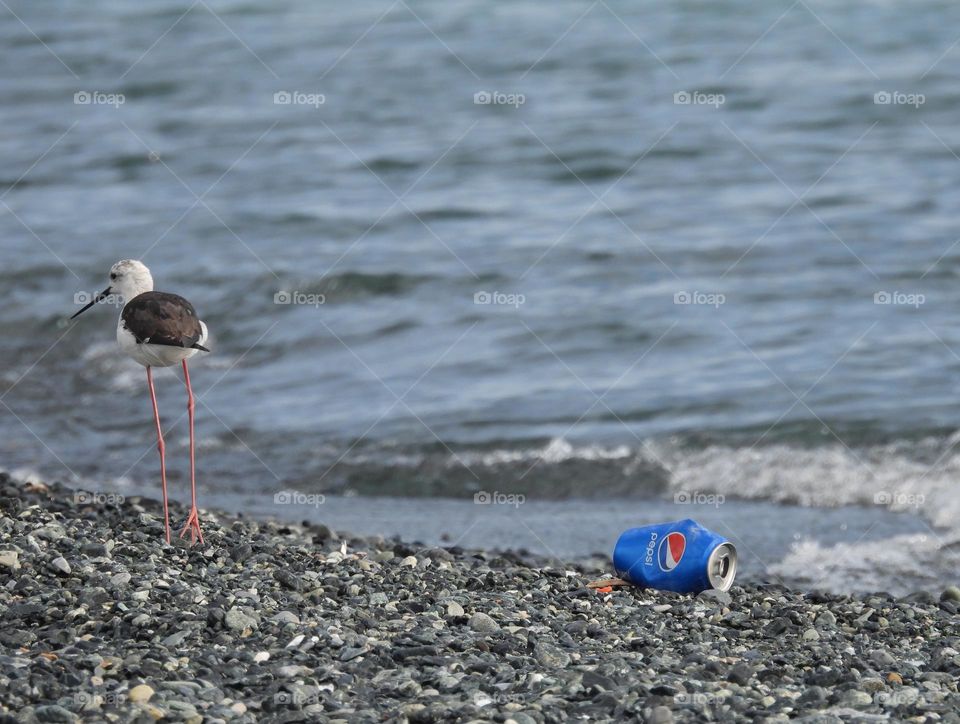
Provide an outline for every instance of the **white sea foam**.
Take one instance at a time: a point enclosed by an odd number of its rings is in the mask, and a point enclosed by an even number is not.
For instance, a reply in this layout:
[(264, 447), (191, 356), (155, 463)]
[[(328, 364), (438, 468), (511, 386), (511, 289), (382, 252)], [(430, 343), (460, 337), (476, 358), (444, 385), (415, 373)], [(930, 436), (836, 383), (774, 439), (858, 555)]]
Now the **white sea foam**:
[(952, 438), (946, 441), (928, 440), (913, 444), (898, 443), (854, 450), (838, 443), (809, 449), (782, 445), (752, 448), (713, 446), (693, 451), (661, 445), (658, 452), (670, 471), (670, 486), (676, 490), (698, 490), (724, 494), (728, 499), (737, 497), (817, 507), (834, 507), (844, 505), (879, 505), (894, 511), (917, 512), (936, 527), (960, 528), (960, 497), (956, 492), (956, 482), (960, 477), (960, 450), (953, 447), (959, 441)]
[(521, 462), (533, 462), (538, 460), (544, 463), (557, 463), (573, 460), (595, 461), (628, 459), (634, 455), (630, 447), (626, 445), (607, 447), (596, 445), (575, 446), (563, 438), (554, 438), (542, 447), (515, 449), (499, 449), (490, 451), (457, 453), (457, 458), (450, 457), (449, 465), (459, 465), (463, 463), (468, 465), (493, 466)]

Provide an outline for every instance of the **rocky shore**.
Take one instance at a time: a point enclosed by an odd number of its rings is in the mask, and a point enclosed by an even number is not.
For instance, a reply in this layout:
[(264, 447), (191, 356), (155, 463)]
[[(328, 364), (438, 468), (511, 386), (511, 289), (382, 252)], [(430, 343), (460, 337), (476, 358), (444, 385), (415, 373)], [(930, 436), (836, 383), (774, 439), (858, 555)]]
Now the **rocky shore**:
[[(205, 546), (164, 545), (161, 507), (152, 499), (85, 496), (59, 484), (28, 484), (0, 477), (0, 721), (381, 722), (493, 721), (523, 724), (577, 720), (703, 721), (869, 721), (898, 720), (960, 722), (960, 592), (953, 588), (896, 599), (883, 593), (854, 598), (755, 584), (693, 597), (631, 588), (600, 594), (585, 584), (611, 571), (599, 564), (565, 563), (517, 554), (430, 548), (390, 540), (357, 538), (321, 525), (297, 526), (204, 513)], [(173, 506), (173, 521), (183, 521), (186, 510)]]

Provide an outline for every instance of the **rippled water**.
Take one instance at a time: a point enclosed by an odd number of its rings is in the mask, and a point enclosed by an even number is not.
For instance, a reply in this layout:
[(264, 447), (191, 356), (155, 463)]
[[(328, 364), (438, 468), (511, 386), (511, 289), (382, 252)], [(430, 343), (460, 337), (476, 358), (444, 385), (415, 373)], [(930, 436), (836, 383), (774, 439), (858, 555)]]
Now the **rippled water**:
[[(330, 495), (440, 496), (469, 501), (477, 490), (521, 491), (531, 499), (633, 499), (639, 523), (647, 500), (670, 501), (679, 493), (724, 495), (732, 521), (737, 497), (767, 501), (767, 541), (803, 538), (780, 562), (756, 563), (757, 576), (820, 559), (862, 561), (884, 546), (859, 532), (835, 539), (813, 531), (795, 506), (855, 506), (889, 532), (888, 509), (903, 512), (900, 538), (884, 539), (906, 559), (889, 570), (888, 588), (949, 580), (954, 571), (950, 542), (957, 540), (957, 382), (960, 369), (960, 246), (955, 221), (960, 183), (956, 30), (960, 7), (948, 3), (524, 2), (507, 3), (371, 2), (320, 8), (307, 2), (89, 3), (71, 6), (16, 2), (1, 10), (0, 197), (2, 399), (0, 453), (3, 466), (127, 489), (153, 490), (156, 467), (142, 369), (115, 356), (115, 307), (90, 311), (71, 327), (75, 293), (102, 290), (108, 265), (123, 256), (145, 259), (161, 288), (189, 296), (211, 328), (214, 355), (196, 362), (202, 483), (209, 495), (271, 497), (287, 486)], [(183, 395), (173, 375), (158, 376), (177, 489), (183, 488)], [(852, 561), (830, 585), (857, 585)], [(502, 530), (490, 544), (514, 543)]]

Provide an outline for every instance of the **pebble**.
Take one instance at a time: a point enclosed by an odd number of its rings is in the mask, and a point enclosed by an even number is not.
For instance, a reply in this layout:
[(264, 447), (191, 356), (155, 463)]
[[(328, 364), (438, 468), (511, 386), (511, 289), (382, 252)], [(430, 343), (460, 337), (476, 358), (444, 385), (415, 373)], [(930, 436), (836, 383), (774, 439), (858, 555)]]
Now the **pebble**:
[(468, 624), (471, 629), (480, 633), (496, 633), (500, 631), (500, 625), (486, 613), (480, 612), (476, 612), (470, 618)]
[(721, 591), (716, 589), (709, 589), (697, 595), (697, 600), (712, 605), (729, 606), (733, 601), (731, 594), (725, 591)]
[[(694, 596), (624, 586), (598, 597), (586, 583), (611, 574), (609, 560), (563, 562), (523, 552), (429, 549), (413, 543), (322, 532), (313, 526), (204, 513), (206, 545), (190, 548), (162, 543), (162, 504), (139, 496), (90, 514), (76, 509), (70, 489), (58, 484), (31, 493), (0, 472), (0, 724), (7, 711), (25, 721), (107, 721), (116, 724), (148, 724), (156, 720), (211, 724), (304, 721), (514, 722), (518, 724), (577, 721), (763, 721), (767, 722), (926, 721), (960, 724), (955, 681), (960, 667), (956, 628), (957, 599), (922, 591), (898, 600), (886, 594), (842, 596), (744, 580), (727, 592), (708, 591)], [(57, 569), (54, 557), (76, 562), (76, 569)], [(182, 522), (187, 512), (174, 501), (171, 517)]]
[(269, 618), (271, 622), (279, 624), (300, 624), (300, 619), (296, 614), (289, 611), (282, 611)]
[(224, 619), (225, 623), (229, 629), (236, 631), (242, 631), (256, 627), (256, 620), (242, 612), (239, 608), (234, 607), (227, 612)]
[(57, 574), (64, 576), (69, 576), (72, 572), (70, 564), (61, 556), (51, 560), (50, 566)]
[(155, 690), (150, 686), (145, 684), (141, 684), (133, 687), (129, 692), (127, 696), (130, 701), (136, 704), (140, 704), (148, 702), (154, 696)]
[(67, 709), (62, 706), (54, 704), (49, 704), (36, 707), (34, 714), (36, 721), (41, 722), (73, 722), (77, 720), (77, 716)]
[(830, 610), (825, 610), (819, 613), (815, 621), (815, 625), (817, 628), (824, 629), (835, 627), (837, 622), (836, 616)]
[(896, 659), (891, 654), (884, 650), (879, 649), (870, 652), (869, 659), (874, 666), (878, 668), (886, 668), (891, 666), (896, 663)]
[(671, 724), (674, 720), (672, 711), (666, 706), (661, 705), (653, 708), (649, 716), (646, 720), (649, 724)]
[(533, 654), (536, 661), (543, 666), (550, 668), (562, 668), (568, 666), (570, 662), (570, 656), (565, 652), (559, 648), (548, 643), (542, 642), (538, 642), (534, 648)]
[(840, 704), (856, 708), (871, 706), (874, 702), (873, 697), (868, 693), (864, 691), (854, 690), (847, 690), (840, 698)]

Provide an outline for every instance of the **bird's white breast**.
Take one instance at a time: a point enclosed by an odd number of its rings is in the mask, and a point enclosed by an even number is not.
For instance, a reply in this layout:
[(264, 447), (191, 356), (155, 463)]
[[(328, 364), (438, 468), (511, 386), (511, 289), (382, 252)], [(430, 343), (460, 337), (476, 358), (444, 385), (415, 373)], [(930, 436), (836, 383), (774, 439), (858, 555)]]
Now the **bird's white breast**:
[[(118, 322), (117, 333), (117, 340), (121, 351), (143, 366), (166, 367), (178, 364), (185, 359), (189, 359), (197, 353), (196, 349), (164, 345), (153, 345), (146, 341), (142, 343), (137, 342), (136, 338), (126, 327), (121, 316)], [(203, 345), (208, 337), (207, 328), (204, 322), (200, 321), (202, 335), (199, 344)]]

